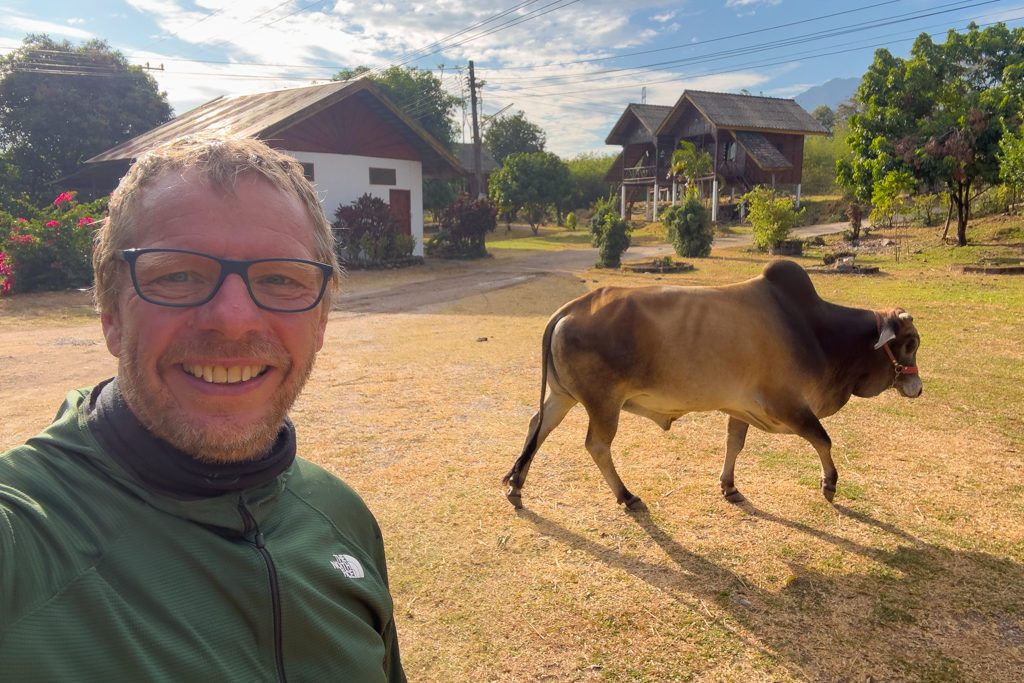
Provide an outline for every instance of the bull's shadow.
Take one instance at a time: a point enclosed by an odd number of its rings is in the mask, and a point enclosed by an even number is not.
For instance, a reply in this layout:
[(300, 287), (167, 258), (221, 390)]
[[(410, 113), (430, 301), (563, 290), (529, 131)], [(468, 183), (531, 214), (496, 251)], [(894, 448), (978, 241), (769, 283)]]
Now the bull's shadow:
[[(819, 681), (907, 680), (914, 681), (1024, 681), (1024, 566), (989, 553), (954, 550), (929, 543), (893, 525), (842, 505), (835, 508), (844, 518), (887, 536), (885, 544), (893, 550), (864, 545), (801, 522), (785, 519), (746, 502), (741, 509), (759, 522), (780, 525), (846, 552), (877, 562), (878, 571), (825, 574), (789, 560), (788, 564), (795, 578), (776, 591), (763, 589), (680, 544), (646, 512), (630, 513), (630, 517), (678, 567), (674, 568), (653, 564), (593, 541), (529, 510), (520, 510), (518, 516), (533, 523), (537, 531), (612, 568), (628, 573), (674, 598), (684, 608), (698, 612), (705, 603), (733, 618), (757, 639), (744, 641), (744, 647), (769, 652), (798, 678)], [(823, 658), (822, 639), (833, 642), (835, 649)], [(861, 664), (852, 668), (847, 664), (857, 659)]]

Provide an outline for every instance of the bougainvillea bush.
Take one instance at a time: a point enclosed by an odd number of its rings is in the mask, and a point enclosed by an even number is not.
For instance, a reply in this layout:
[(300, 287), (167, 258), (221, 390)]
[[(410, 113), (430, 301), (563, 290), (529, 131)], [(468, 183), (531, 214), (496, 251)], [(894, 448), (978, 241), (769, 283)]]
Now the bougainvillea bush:
[(494, 231), (497, 223), (498, 206), (488, 198), (472, 200), (467, 193), (463, 193), (439, 214), (440, 231), (425, 245), (428, 255), (446, 258), (482, 258), (487, 256), (485, 241), (485, 233)]
[(0, 211), (0, 291), (1, 295), (39, 291), (51, 291), (92, 286), (94, 278), (91, 259), (93, 238), (106, 213), (107, 197), (88, 203), (78, 204), (74, 192), (58, 195), (52, 205), (26, 218)]
[(349, 265), (357, 265), (361, 262), (379, 262), (407, 258), (413, 253), (415, 242), (413, 236), (401, 234), (398, 223), (392, 213), (388, 203), (367, 193), (348, 204), (340, 205), (335, 212), (335, 221), (332, 225), (335, 234), (339, 260)]

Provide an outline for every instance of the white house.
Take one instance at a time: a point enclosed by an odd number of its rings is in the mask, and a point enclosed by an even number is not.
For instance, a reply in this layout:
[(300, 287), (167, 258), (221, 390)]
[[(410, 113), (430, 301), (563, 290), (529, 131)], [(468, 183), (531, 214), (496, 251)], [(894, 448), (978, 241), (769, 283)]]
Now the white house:
[(333, 220), (336, 209), (367, 193), (388, 202), (403, 232), (416, 237), (415, 255), (423, 255), (422, 177), (427, 176), (458, 178), (466, 174), (458, 159), (396, 106), (367, 78), (242, 96), (218, 98), (88, 160), (78, 172), (64, 180), (94, 196), (112, 190), (134, 159), (157, 145), (181, 136), (203, 132), (223, 132), (261, 139), (302, 163), (310, 180), (319, 191), (328, 220)]

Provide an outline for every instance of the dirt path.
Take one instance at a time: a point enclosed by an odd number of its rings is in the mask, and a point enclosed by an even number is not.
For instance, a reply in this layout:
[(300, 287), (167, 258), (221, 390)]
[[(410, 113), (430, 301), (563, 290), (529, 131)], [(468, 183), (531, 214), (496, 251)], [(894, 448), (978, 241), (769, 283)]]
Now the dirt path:
[[(464, 268), (426, 276), (396, 285), (368, 289), (336, 297), (333, 310), (351, 314), (428, 312), (452, 303), (468, 296), (512, 286), (552, 274), (579, 273), (592, 267), (598, 259), (597, 249), (584, 248), (545, 252), (531, 252), (520, 258), (507, 257), (501, 259), (466, 262)], [(658, 258), (673, 254), (671, 244), (631, 247), (623, 257), (628, 261)], [(838, 232), (844, 224), (826, 224), (795, 228), (793, 237), (804, 239), (814, 236)], [(716, 237), (713, 248), (731, 248), (751, 245), (751, 236), (747, 234)]]

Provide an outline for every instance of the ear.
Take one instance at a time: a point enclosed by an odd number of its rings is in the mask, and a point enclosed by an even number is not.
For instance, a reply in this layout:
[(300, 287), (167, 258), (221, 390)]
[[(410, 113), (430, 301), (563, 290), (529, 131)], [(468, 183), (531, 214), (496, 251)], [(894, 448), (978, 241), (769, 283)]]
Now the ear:
[(887, 319), (883, 325), (883, 326), (878, 340), (874, 347), (876, 350), (883, 347), (887, 343), (897, 337)]
[(112, 314), (110, 312), (104, 311), (101, 315), (101, 321), (103, 332), (108, 350), (113, 356), (120, 358), (122, 337), (121, 328), (119, 317)]
[(329, 308), (324, 307), (318, 326), (317, 333), (317, 342), (316, 351), (319, 352), (323, 346), (326, 328), (329, 317)]

